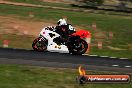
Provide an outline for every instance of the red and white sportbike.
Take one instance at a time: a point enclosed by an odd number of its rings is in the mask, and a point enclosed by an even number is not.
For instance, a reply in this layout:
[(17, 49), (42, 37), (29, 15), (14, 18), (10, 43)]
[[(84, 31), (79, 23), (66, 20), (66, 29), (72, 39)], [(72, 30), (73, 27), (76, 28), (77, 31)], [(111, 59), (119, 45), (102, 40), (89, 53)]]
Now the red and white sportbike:
[(36, 51), (42, 52), (43, 51), (58, 52), (63, 53), (78, 54), (83, 54), (87, 51), (88, 47), (87, 39), (86, 39), (89, 34), (89, 32), (85, 30), (81, 30), (76, 32), (76, 33), (71, 34), (73, 35), (69, 35), (67, 40), (65, 40), (65, 42), (58, 44), (57, 42), (59, 41), (54, 41), (58, 38), (60, 38), (60, 35), (53, 30), (55, 29), (51, 27), (47, 27), (43, 29), (42, 30), (39, 35), (39, 37), (34, 40), (32, 46), (32, 48)]

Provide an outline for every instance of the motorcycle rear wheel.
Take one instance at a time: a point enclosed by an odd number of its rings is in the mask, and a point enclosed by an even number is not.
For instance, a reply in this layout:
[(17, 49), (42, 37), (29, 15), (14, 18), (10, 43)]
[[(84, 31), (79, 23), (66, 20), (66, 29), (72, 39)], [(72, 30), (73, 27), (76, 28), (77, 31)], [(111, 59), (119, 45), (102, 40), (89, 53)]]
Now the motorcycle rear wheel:
[[(78, 43), (75, 43), (75, 46), (73, 43), (72, 46), (69, 47), (69, 52), (74, 55), (80, 55), (84, 54), (87, 50), (88, 49), (88, 45), (86, 41), (82, 39), (80, 39)], [(82, 44), (80, 45), (77, 44)], [(71, 45), (71, 44), (70, 43), (70, 45)], [(77, 47), (79, 48), (76, 48)]]

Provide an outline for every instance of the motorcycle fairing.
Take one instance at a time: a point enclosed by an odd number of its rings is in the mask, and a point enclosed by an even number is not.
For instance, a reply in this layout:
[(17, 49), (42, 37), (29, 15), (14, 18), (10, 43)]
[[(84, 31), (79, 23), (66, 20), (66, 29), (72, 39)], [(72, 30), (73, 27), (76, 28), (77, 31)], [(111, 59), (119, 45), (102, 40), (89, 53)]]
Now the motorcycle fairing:
[(48, 43), (47, 50), (51, 52), (58, 52), (65, 53), (69, 53), (69, 51), (66, 45), (56, 45), (58, 44), (53, 41), (53, 40), (61, 35), (59, 35), (59, 34), (53, 31), (43, 29), (40, 33), (40, 35), (41, 35), (47, 39), (48, 41)]

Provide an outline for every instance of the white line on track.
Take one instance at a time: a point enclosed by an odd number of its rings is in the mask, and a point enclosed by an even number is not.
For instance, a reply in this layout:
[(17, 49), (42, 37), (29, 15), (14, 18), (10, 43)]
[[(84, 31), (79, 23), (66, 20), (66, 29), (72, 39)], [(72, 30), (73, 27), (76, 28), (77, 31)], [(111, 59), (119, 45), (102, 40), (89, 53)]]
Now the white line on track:
[(129, 59), (127, 58), (118, 58), (121, 59)]
[(132, 66), (123, 66), (128, 68), (131, 67), (132, 67)]
[(88, 56), (89, 56), (89, 54), (83, 54), (81, 55)]
[(118, 65), (111, 65), (115, 67), (120, 66)]
[(91, 56), (99, 56), (97, 55), (88, 55)]
[(109, 57), (112, 58), (118, 58), (116, 57)]
[[(87, 54), (83, 54), (81, 55), (88, 56), (97, 56), (99, 55), (91, 55)], [(112, 58), (116, 58), (118, 57), (113, 57), (105, 56), (98, 56), (100, 57), (107, 57)], [(118, 58), (121, 59), (129, 59), (127, 58)]]
[(108, 56), (99, 56), (102, 57), (110, 57)]

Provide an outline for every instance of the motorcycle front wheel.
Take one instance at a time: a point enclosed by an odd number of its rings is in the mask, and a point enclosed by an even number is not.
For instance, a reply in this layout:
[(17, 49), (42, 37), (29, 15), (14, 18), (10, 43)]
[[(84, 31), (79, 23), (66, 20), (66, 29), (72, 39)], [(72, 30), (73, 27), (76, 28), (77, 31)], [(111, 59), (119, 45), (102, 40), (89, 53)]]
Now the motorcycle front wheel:
[(42, 38), (40, 37), (39, 37), (35, 39), (32, 44), (32, 48), (36, 51), (41, 52), (45, 51), (47, 49), (47, 45), (46, 45), (45, 41), (38, 41)]

